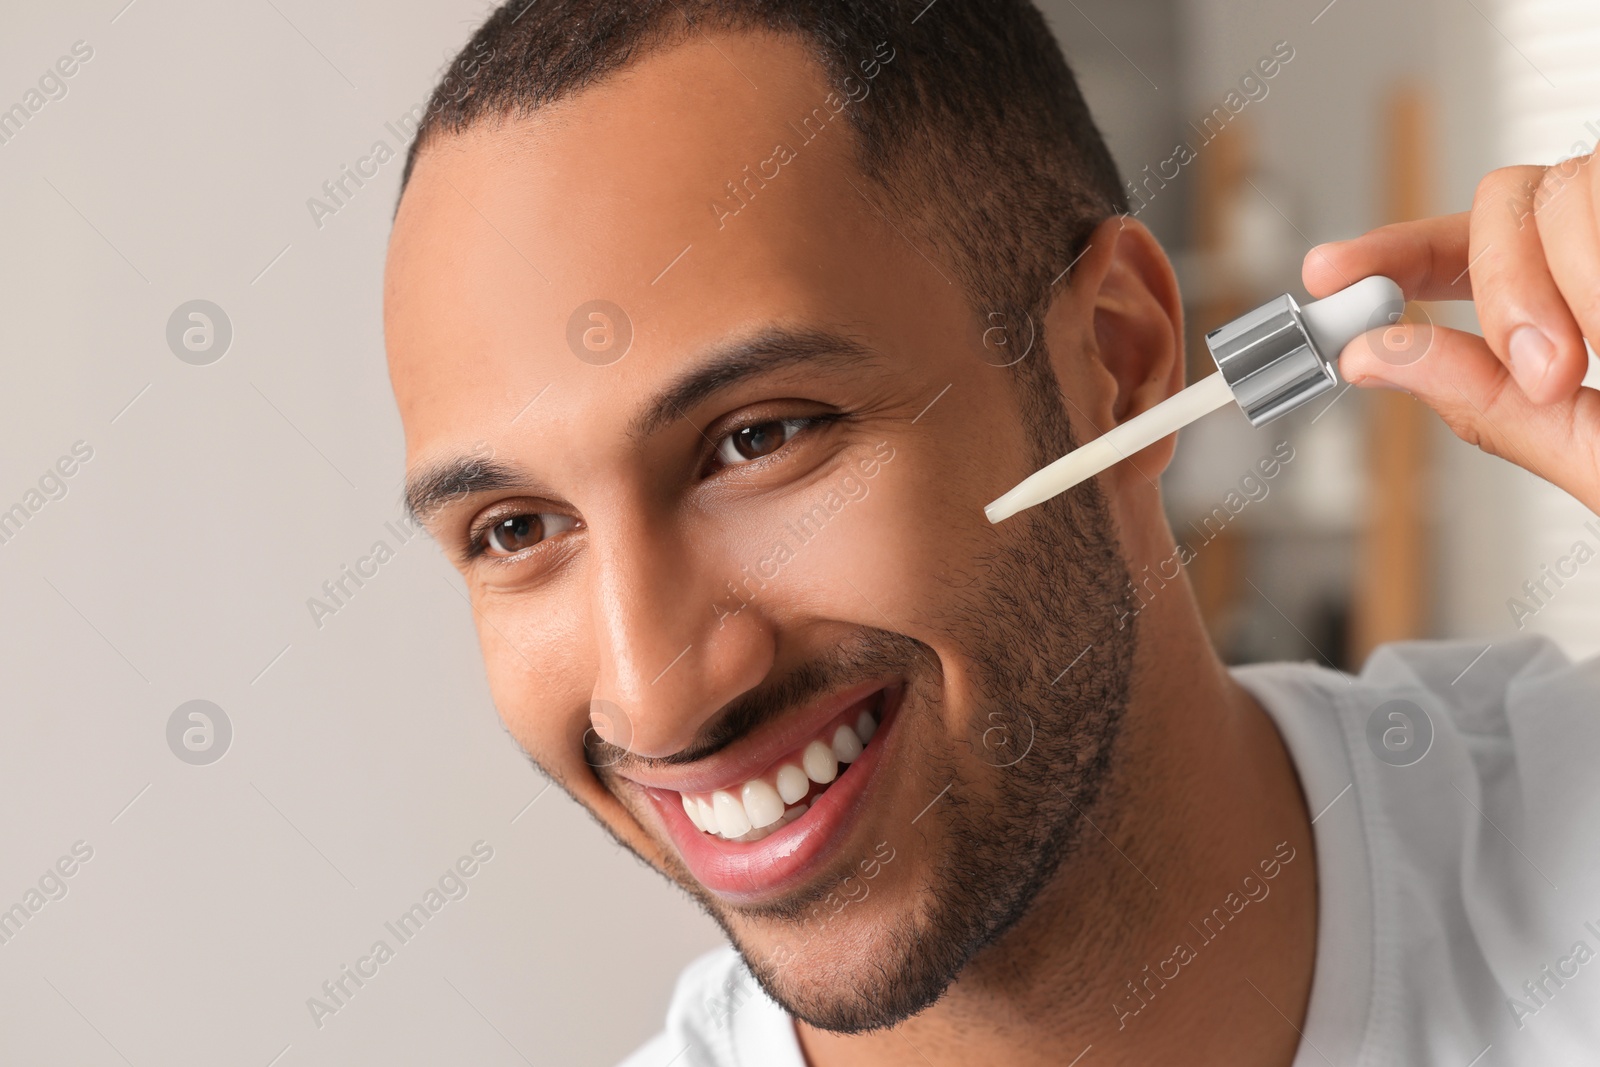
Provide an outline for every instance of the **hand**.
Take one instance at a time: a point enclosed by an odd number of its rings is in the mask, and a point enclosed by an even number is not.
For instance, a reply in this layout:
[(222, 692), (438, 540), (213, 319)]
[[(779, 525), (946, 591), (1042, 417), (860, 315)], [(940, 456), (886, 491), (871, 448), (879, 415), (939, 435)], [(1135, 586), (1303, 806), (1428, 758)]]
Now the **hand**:
[(1309, 292), (1319, 298), (1376, 273), (1395, 279), (1410, 300), (1473, 299), (1484, 336), (1425, 324), (1372, 332), (1346, 347), (1340, 358), (1340, 373), (1354, 385), (1401, 388), (1431, 406), (1458, 436), (1565, 489), (1592, 510), (1600, 512), (1600, 390), (1579, 387), (1591, 365), (1584, 338), (1600, 349), (1600, 164), (1593, 153), (1552, 167), (1520, 166), (1493, 171), (1479, 184), (1471, 212), (1380, 227), (1358, 238), (1317, 246), (1305, 258), (1302, 277)]

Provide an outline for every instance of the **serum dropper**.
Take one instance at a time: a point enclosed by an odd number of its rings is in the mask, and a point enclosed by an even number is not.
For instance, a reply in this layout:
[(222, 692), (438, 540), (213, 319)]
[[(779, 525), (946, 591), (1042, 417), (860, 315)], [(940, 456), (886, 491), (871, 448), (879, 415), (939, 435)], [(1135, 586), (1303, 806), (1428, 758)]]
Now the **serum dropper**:
[(1287, 293), (1206, 334), (1205, 340), (1219, 370), (1038, 471), (984, 508), (990, 523), (996, 523), (1062, 493), (1233, 400), (1254, 426), (1264, 425), (1331, 389), (1338, 381), (1331, 360), (1351, 341), (1368, 331), (1397, 322), (1406, 303), (1399, 286), (1387, 277), (1372, 276), (1303, 308)]

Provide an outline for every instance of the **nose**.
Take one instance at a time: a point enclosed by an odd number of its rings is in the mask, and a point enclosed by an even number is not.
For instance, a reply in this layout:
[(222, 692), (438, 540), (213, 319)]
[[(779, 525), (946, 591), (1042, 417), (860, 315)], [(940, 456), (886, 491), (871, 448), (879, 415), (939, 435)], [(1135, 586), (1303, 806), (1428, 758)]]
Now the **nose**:
[(603, 739), (641, 757), (660, 758), (686, 749), (723, 706), (766, 679), (775, 660), (775, 636), (757, 604), (750, 583), (732, 584), (743, 576), (738, 562), (703, 538), (614, 528), (604, 534), (591, 534), (589, 578), (598, 668), (592, 706), (594, 728)]

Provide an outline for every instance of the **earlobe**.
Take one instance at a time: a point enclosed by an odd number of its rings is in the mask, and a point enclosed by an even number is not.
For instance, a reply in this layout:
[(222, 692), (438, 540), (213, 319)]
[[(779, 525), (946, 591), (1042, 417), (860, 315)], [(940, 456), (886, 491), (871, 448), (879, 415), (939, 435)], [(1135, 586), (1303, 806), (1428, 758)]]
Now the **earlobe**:
[[(1069, 292), (1056, 302), (1079, 321), (1092, 320), (1093, 329), (1085, 334), (1075, 367), (1057, 366), (1057, 373), (1081, 424), (1085, 417), (1094, 424), (1079, 431), (1080, 443), (1140, 414), (1184, 388), (1182, 303), (1173, 269), (1159, 243), (1144, 225), (1124, 215), (1101, 222), (1074, 270)], [(1131, 464), (1152, 481), (1170, 461), (1174, 440), (1170, 437), (1140, 453)], [(1057, 361), (1068, 354), (1052, 352)]]

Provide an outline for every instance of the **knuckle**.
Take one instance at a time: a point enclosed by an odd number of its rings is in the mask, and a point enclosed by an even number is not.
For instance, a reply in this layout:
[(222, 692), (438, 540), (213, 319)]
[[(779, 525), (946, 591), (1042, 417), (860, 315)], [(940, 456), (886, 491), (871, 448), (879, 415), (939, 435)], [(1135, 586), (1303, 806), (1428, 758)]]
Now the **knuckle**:
[(1502, 410), (1508, 397), (1509, 390), (1513, 388), (1513, 380), (1508, 370), (1502, 366), (1495, 375), (1493, 381), (1487, 388), (1482, 398), (1481, 409), (1485, 421), (1492, 420), (1496, 412)]
[(1438, 407), (1440, 416), (1450, 430), (1464, 442), (1496, 456), (1505, 456), (1501, 441), (1494, 428), (1503, 421), (1504, 409), (1509, 398), (1508, 390), (1514, 386), (1510, 374), (1502, 367), (1476, 399), (1457, 388), (1458, 395), (1449, 402)]
[(1516, 257), (1504, 245), (1504, 241), (1490, 239), (1481, 234), (1474, 235), (1469, 252), (1470, 260), (1468, 270), (1474, 295), (1475, 309), (1481, 320), (1496, 320), (1504, 306), (1499, 298), (1508, 271), (1515, 271)]
[(1560, 222), (1565, 223), (1563, 217), (1572, 211), (1579, 210), (1576, 200), (1586, 194), (1592, 199), (1594, 192), (1589, 188), (1600, 174), (1593, 165), (1594, 158), (1592, 154), (1570, 158), (1545, 169), (1533, 193), (1533, 206), (1539, 218), (1545, 223)]
[(1521, 172), (1527, 169), (1519, 167), (1502, 167), (1491, 171), (1478, 181), (1474, 195), (1474, 205), (1475, 209), (1491, 202), (1497, 202), (1508, 193), (1524, 187), (1529, 177)]
[(1502, 194), (1498, 188), (1491, 185), (1491, 175), (1480, 180), (1475, 188), (1471, 210), (1474, 221), (1494, 205), (1499, 203), (1502, 198)]
[(1564, 212), (1567, 201), (1566, 194), (1575, 176), (1571, 173), (1563, 173), (1559, 167), (1552, 167), (1545, 170), (1534, 190), (1532, 198), (1532, 209), (1541, 223), (1548, 223), (1559, 219)]
[(1449, 430), (1463, 442), (1490, 454), (1504, 458), (1505, 454), (1496, 436), (1489, 427), (1489, 423), (1470, 407), (1463, 405), (1441, 414), (1442, 418)]
[(1534, 184), (1534, 193), (1536, 202), (1543, 200), (1556, 191), (1567, 181), (1569, 176), (1564, 176), (1560, 168), (1556, 167), (1548, 167), (1543, 170)]
[(1486, 422), (1481, 409), (1473, 405), (1463, 393), (1449, 396), (1441, 395), (1427, 401), (1448, 429), (1462, 441), (1475, 447), (1490, 450), (1484, 428)]
[(1493, 451), (1484, 441), (1477, 425), (1472, 419), (1463, 417), (1460, 412), (1456, 412), (1443, 417), (1447, 426), (1457, 437), (1468, 445), (1488, 451)]
[(1532, 212), (1540, 183), (1547, 178), (1549, 167), (1519, 165), (1499, 168), (1490, 172), (1481, 179), (1475, 188), (1471, 212), (1475, 222), (1490, 217), (1491, 212), (1498, 213), (1509, 208), (1513, 218), (1520, 223)]

